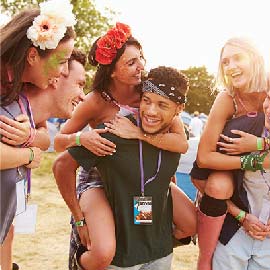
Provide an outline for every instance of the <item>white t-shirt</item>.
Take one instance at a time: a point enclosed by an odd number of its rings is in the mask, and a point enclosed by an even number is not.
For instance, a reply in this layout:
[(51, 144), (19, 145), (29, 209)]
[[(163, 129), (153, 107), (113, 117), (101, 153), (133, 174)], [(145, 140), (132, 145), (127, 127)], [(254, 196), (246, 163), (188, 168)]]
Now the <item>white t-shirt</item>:
[(203, 127), (203, 123), (201, 119), (198, 118), (200, 117), (193, 117), (190, 122), (189, 127), (192, 134), (192, 135), (196, 137), (201, 135)]

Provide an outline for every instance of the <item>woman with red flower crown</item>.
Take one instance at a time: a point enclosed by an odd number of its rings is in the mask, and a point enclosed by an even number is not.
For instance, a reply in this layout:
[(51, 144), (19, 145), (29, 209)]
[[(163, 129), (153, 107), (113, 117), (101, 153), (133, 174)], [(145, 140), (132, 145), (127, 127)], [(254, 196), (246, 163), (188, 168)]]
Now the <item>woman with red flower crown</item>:
[[(169, 133), (145, 136), (139, 128), (131, 123), (128, 119), (119, 115), (125, 115), (137, 112), (141, 96), (140, 86), (144, 62), (141, 45), (131, 34), (129, 26), (118, 22), (115, 27), (109, 30), (106, 35), (98, 39), (93, 45), (89, 54), (89, 60), (92, 65), (97, 66), (97, 70), (92, 87), (93, 91), (87, 95), (86, 99), (77, 107), (71, 119), (67, 121), (60, 133), (55, 138), (55, 151), (63, 151), (70, 146), (82, 145), (96, 155), (100, 156), (111, 155), (116, 151), (114, 144), (98, 135), (108, 130), (94, 129), (98, 124), (112, 121), (116, 128), (116, 135), (129, 139), (140, 139), (162, 149), (174, 152), (186, 153), (188, 146), (186, 136), (182, 122), (176, 117), (173, 122)], [(54, 170), (56, 180), (60, 191), (65, 201), (73, 214), (71, 242), (69, 265), (70, 270), (81, 269), (105, 269), (111, 262), (115, 253), (115, 227), (111, 209), (106, 199), (99, 174), (94, 167), (89, 173), (80, 169), (77, 191), (78, 201), (76, 197), (74, 175), (74, 182), (70, 180), (70, 171), (76, 171), (77, 163), (73, 159), (68, 166), (69, 170)], [(174, 211), (174, 220), (176, 227), (174, 235), (178, 239), (193, 235), (196, 229), (196, 222), (195, 207), (177, 186), (173, 184), (172, 188), (173, 200), (178, 206), (178, 212)], [(88, 124), (92, 129), (88, 131), (79, 131)], [(184, 220), (185, 224), (181, 224), (180, 220)]]
[[(52, 0), (40, 4), (40, 8), (29, 8), (16, 15), (11, 21), (1, 28), (1, 105), (0, 112), (1, 156), (0, 178), (1, 182), (1, 189), (0, 245), (0, 266), (1, 270), (19, 269), (17, 264), (12, 263), (12, 245), (14, 233), (13, 221), (15, 216), (26, 210), (25, 198), (30, 194), (30, 170), (39, 166), (41, 159), (41, 150), (46, 150), (50, 142), (47, 130), (43, 123), (35, 123), (29, 101), (24, 91), (30, 83), (44, 91), (53, 80), (62, 74), (67, 75), (68, 69), (68, 61), (74, 47), (75, 34), (73, 27), (76, 21), (72, 11), (72, 6), (68, 0), (61, 1), (61, 15), (54, 11), (60, 1)], [(21, 194), (22, 201), (17, 200)], [(27, 187), (27, 194), (25, 194), (25, 187)], [(16, 125), (12, 126), (15, 121)]]

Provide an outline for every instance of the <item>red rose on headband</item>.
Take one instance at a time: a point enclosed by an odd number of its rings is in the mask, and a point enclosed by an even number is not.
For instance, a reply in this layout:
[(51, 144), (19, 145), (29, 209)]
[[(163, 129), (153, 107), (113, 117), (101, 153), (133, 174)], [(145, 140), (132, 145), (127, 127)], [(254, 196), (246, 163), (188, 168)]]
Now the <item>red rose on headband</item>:
[(99, 39), (97, 43), (97, 47), (95, 55), (95, 58), (97, 62), (104, 65), (111, 64), (116, 55), (117, 51), (118, 48), (119, 50), (131, 35), (131, 31), (129, 26), (121, 23), (116, 23), (116, 27), (113, 28), (108, 31), (106, 35)]

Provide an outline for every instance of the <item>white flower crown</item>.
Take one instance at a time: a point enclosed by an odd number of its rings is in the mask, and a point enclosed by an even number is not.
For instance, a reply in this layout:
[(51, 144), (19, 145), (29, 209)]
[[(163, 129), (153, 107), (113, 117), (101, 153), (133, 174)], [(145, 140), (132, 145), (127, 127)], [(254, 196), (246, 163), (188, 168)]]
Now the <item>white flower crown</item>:
[(76, 24), (76, 20), (74, 15), (72, 12), (73, 7), (68, 0), (50, 0), (40, 4), (40, 15), (35, 18), (31, 27), (27, 31), (27, 38), (31, 40), (34, 46), (38, 47), (43, 50), (48, 49), (55, 49), (58, 45), (59, 41), (64, 37), (67, 27), (72, 27)]

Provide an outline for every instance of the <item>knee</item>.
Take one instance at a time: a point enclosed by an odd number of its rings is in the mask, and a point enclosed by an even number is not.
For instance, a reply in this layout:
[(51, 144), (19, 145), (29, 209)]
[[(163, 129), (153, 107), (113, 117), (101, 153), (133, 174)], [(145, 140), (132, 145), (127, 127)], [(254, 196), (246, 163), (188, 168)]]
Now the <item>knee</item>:
[(214, 198), (219, 199), (228, 199), (232, 196), (233, 192), (233, 184), (231, 180), (227, 179), (209, 179), (206, 184), (205, 191), (205, 193)]
[(93, 254), (94, 256), (100, 264), (100, 268), (102, 269), (106, 267), (111, 264), (111, 262), (115, 254), (115, 244), (111, 243), (106, 243), (104, 246), (104, 243), (93, 248)]
[(98, 269), (102, 270), (109, 266), (111, 263), (115, 254), (115, 248), (116, 248), (114, 243), (109, 243), (103, 244), (105, 243), (100, 243), (100, 245), (92, 245), (91, 248), (91, 255), (89, 257), (89, 264), (91, 261), (91, 265), (93, 263), (93, 259), (94, 257), (96, 268), (94, 269)]
[(77, 162), (67, 153), (69, 152), (65, 152), (63, 153), (57, 157), (57, 158), (54, 162), (52, 168), (52, 170), (55, 176), (56, 176), (60, 173), (62, 174), (65, 172), (67, 172), (67, 167), (68, 169), (68, 171), (76, 171), (77, 167)]

